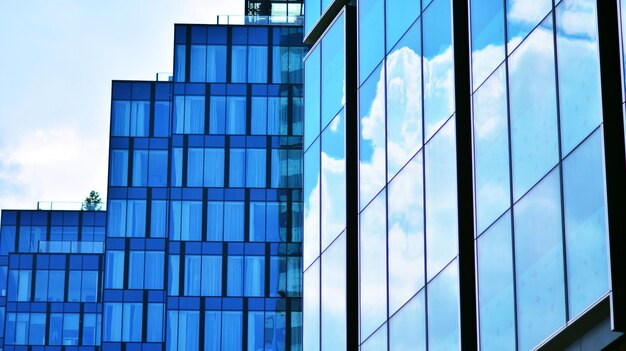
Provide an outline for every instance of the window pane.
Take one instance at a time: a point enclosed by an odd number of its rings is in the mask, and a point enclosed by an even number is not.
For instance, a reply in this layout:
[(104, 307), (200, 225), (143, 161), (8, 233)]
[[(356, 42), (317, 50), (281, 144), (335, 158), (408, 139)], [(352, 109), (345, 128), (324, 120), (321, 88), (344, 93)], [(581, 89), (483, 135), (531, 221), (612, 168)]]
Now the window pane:
[(266, 187), (266, 149), (246, 149), (246, 187)]
[(202, 275), (201, 296), (221, 296), (222, 290), (222, 256), (202, 256)]
[(110, 169), (110, 173), (109, 186), (126, 186), (128, 179), (128, 150), (115, 150), (111, 150)]
[(241, 83), (246, 82), (246, 72), (247, 68), (246, 61), (247, 46), (233, 45), (231, 48), (232, 57), (231, 60), (231, 82), (236, 83)]
[(511, 56), (509, 60), (509, 87), (512, 159), (514, 201), (516, 201), (558, 162), (558, 138), (556, 102), (556, 85), (555, 81), (552, 22), (550, 17), (544, 23), (535, 30)]
[(154, 105), (154, 137), (169, 137), (170, 120), (170, 110), (171, 106), (169, 101), (156, 101)]
[(226, 134), (246, 134), (246, 98), (242, 96), (228, 96), (227, 99), (227, 109)]
[(454, 76), (454, 66), (452, 48), (451, 0), (435, 0), (426, 9), (423, 16), (423, 24), (424, 86), (424, 113), (425, 137), (427, 141), (445, 122), (452, 114), (455, 108), (453, 74)]
[(321, 350), (345, 350), (347, 326), (346, 315), (346, 261), (345, 257), (346, 253), (346, 234), (342, 233), (322, 255), (321, 296), (322, 341)]
[(360, 299), (361, 343), (370, 336), (387, 318), (387, 304), (386, 245), (386, 192), (382, 191), (360, 215), (359, 253), (360, 257)]
[(243, 290), (243, 256), (229, 256), (228, 259), (227, 286), (227, 296), (242, 296)]
[(142, 137), (149, 136), (150, 116), (150, 101), (132, 101), (131, 106), (131, 115), (130, 132), (130, 136), (135, 136)]
[(207, 82), (226, 82), (226, 46), (222, 45), (208, 45), (207, 47), (206, 60), (207, 58), (206, 65), (207, 72), (206, 79)]
[(251, 98), (251, 115), (250, 119), (251, 123), (251, 134), (266, 134), (267, 118), (267, 97), (261, 97), (255, 96)]
[(459, 316), (459, 281), (458, 262), (456, 259), (428, 284), (428, 346), (429, 350), (460, 350), (459, 339), (460, 339)]
[(304, 143), (304, 150), (313, 142), (320, 132), (320, 81), (321, 77), (320, 52), (319, 47), (315, 47), (305, 62), (305, 87), (304, 106), (305, 110)]
[(267, 46), (248, 46), (248, 83), (267, 83), (268, 67), (268, 50)]
[(505, 54), (504, 5), (504, 1), (474, 0), (470, 0), (471, 16), (471, 27), (472, 71), (473, 90), (475, 90), (504, 59)]
[(245, 281), (244, 285), (245, 289), (245, 296), (255, 296), (260, 297), (264, 296), (265, 268), (265, 260), (263, 256), (245, 256)]
[[(383, 57), (385, 52), (384, 27), (385, 18), (384, 17), (384, 0), (360, 0), (357, 8), (358, 12), (359, 60), (359, 82), (363, 83), (374, 69), (379, 64)], [(406, 8), (404, 12), (409, 12)]]
[(187, 186), (192, 187), (201, 187), (203, 182), (203, 171), (204, 167), (203, 163), (204, 149), (198, 148), (188, 148), (187, 177)]
[(230, 187), (244, 187), (245, 171), (245, 149), (230, 148), (230, 159), (228, 171), (229, 173), (229, 183)]
[(511, 216), (508, 212), (477, 239), (477, 258), (478, 292), (480, 343), (482, 351), (495, 350), (515, 349), (515, 306), (513, 286), (513, 253), (511, 233)]
[(223, 202), (213, 201), (207, 201), (207, 241), (222, 241), (223, 225)]
[(167, 186), (167, 150), (150, 150), (149, 161), (148, 186)]
[(456, 180), (455, 119), (453, 118), (440, 130), (426, 146), (425, 160), (426, 200), (426, 245), (427, 267), (427, 280), (431, 279), (458, 254), (458, 242), (457, 233), (458, 229), (457, 218), (457, 197)]
[[(521, 349), (529, 349), (537, 344), (565, 323), (565, 306), (562, 231), (561, 223), (560, 185), (558, 168), (547, 176), (514, 206), (515, 240), (515, 261), (517, 304), (518, 344)], [(535, 323), (540, 319), (542, 323)]]
[(206, 45), (191, 45), (190, 52), (190, 82), (201, 82), (205, 81), (206, 75), (205, 71), (207, 66), (206, 65)]
[(303, 273), (303, 289), (306, 293), (303, 298), (303, 324), (308, 326), (303, 329), (303, 350), (308, 351), (319, 351), (320, 344), (319, 340), (320, 334), (320, 261), (318, 260)]
[(570, 316), (574, 317), (609, 290), (608, 264), (606, 235), (607, 225), (606, 220), (604, 175), (602, 139), (599, 129), (573, 152), (563, 163), (563, 182), (566, 240), (567, 275), (568, 281), (568, 300)]
[(204, 122), (205, 104), (205, 100), (204, 96), (185, 96), (185, 111), (184, 132), (188, 134), (204, 134)]
[(304, 266), (307, 268), (320, 253), (320, 143), (319, 139), (304, 153), (304, 167), (307, 171), (304, 174), (304, 187), (303, 191), (304, 199), (304, 229), (307, 234), (303, 238), (304, 242), (303, 249), (303, 254)]
[(210, 96), (210, 126), (209, 130), (211, 134), (225, 134), (225, 125), (226, 103), (226, 98), (223, 96)]
[(424, 291), (421, 291), (404, 306), (390, 319), (389, 332), (389, 337), (390, 351), (403, 351), (407, 350), (422, 351), (426, 351), (426, 308), (424, 298)]
[[(324, 84), (321, 101), (322, 105), (322, 127), (325, 127), (338, 113), (344, 103), (345, 71), (345, 60), (344, 29), (345, 21), (343, 13), (327, 32), (322, 40), (322, 80)], [(372, 43), (376, 40), (370, 40)]]
[(244, 229), (244, 202), (224, 202), (224, 241), (243, 241)]
[(130, 120), (130, 109), (131, 102), (129, 101), (114, 100), (112, 108), (111, 129), (111, 136), (129, 136)]
[(389, 314), (392, 314), (409, 300), (424, 284), (424, 247), (423, 162), (422, 153), (418, 153), (392, 181), (389, 185), (388, 218), (389, 282)]
[(334, 238), (342, 232), (346, 224), (345, 195), (346, 187), (344, 118), (341, 113), (335, 118), (324, 132), (322, 136), (321, 177), (322, 182), (321, 187), (323, 190), (321, 202), (321, 212), (322, 250), (326, 248)]
[(135, 150), (133, 153), (133, 165), (132, 186), (146, 186), (148, 177), (148, 150)]

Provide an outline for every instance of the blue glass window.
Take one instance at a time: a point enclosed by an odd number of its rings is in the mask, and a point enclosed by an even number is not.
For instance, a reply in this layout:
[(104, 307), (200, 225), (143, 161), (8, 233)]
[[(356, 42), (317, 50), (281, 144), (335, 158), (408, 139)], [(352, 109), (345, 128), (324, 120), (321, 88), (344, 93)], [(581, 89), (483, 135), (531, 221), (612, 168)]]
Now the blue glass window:
[(149, 303), (147, 309), (148, 309), (147, 322), (147, 330), (146, 341), (151, 342), (163, 342), (163, 333), (164, 311), (164, 304), (158, 303)]
[(247, 60), (247, 47), (239, 45), (232, 45), (231, 50), (231, 82), (236, 83), (241, 83), (246, 82)]
[[(142, 329), (143, 325), (142, 321), (142, 317), (143, 303), (124, 303), (123, 306), (122, 327), (122, 341), (132, 342), (141, 341)], [(119, 323), (120, 319), (115, 322)]]
[(342, 233), (322, 255), (321, 282), (321, 318), (323, 322), (321, 328), (322, 341), (321, 350), (345, 350), (347, 325), (346, 316), (346, 261), (345, 257), (346, 253), (346, 234)]
[(223, 311), (222, 314), (222, 333), (221, 337), (222, 341), (222, 350), (242, 350), (242, 339), (243, 329), (242, 312), (236, 311)]
[(154, 105), (154, 137), (169, 137), (170, 121), (170, 111), (171, 105), (169, 101), (156, 101)]
[(505, 54), (504, 5), (504, 1), (474, 0), (470, 0), (471, 16), (471, 26), (472, 74), (473, 90), (476, 90), (478, 87), (499, 64), (504, 60)]
[(390, 319), (389, 326), (389, 347), (390, 351), (401, 351), (405, 350), (426, 351), (426, 308), (424, 298), (425, 294), (422, 290), (405, 305)]
[(243, 256), (228, 256), (227, 262), (228, 266), (227, 275), (227, 296), (241, 296), (243, 292)]
[(320, 92), (321, 80), (320, 47), (318, 46), (310, 53), (305, 63), (305, 80), (306, 82), (304, 94), (305, 121), (304, 132), (304, 149), (306, 150), (313, 141), (318, 137), (320, 130)]
[(207, 201), (207, 236), (206, 240), (211, 241), (221, 241), (222, 237), (224, 221), (224, 206), (223, 202), (217, 201)]
[(133, 165), (132, 182), (132, 186), (146, 186), (148, 178), (148, 162), (149, 150), (134, 150), (133, 155)]
[(167, 219), (168, 212), (167, 209), (167, 201), (163, 200), (153, 200), (151, 206), (150, 234), (150, 236), (154, 238), (159, 237), (166, 237)]
[(428, 293), (427, 310), (435, 313), (428, 313), (428, 346), (430, 350), (459, 350), (460, 329), (459, 324), (459, 282), (458, 261), (456, 260), (448, 266), (436, 277), (427, 285)]
[(224, 241), (243, 241), (244, 231), (244, 223), (245, 209), (244, 202), (239, 202), (229, 201), (224, 203)]
[(212, 134), (225, 134), (226, 97), (222, 96), (211, 96), (210, 101), (209, 132)]
[(341, 14), (332, 26), (326, 33), (322, 41), (322, 57), (321, 62), (322, 72), (322, 80), (324, 83), (324, 89), (322, 89), (321, 109), (322, 127), (326, 126), (337, 114), (340, 111), (345, 99), (344, 95), (345, 83), (345, 51), (344, 38), (345, 32), (344, 28), (345, 22), (344, 14)]
[(119, 289), (123, 288), (124, 268), (124, 251), (107, 250), (106, 255), (105, 278), (105, 288)]
[(150, 150), (149, 157), (148, 184), (148, 186), (167, 186), (167, 164), (168, 152), (165, 150)]
[(303, 289), (306, 293), (303, 299), (303, 324), (307, 325), (307, 327), (303, 329), (303, 349), (306, 350), (319, 351), (320, 345), (320, 260), (316, 260), (303, 274)]
[(225, 160), (224, 153), (224, 149), (211, 148), (209, 149), (204, 149), (204, 187), (220, 187), (224, 186), (224, 166)]
[(226, 133), (227, 134), (246, 134), (246, 98), (243, 96), (228, 96), (226, 101), (227, 105)]
[(265, 278), (265, 260), (263, 256), (245, 256), (245, 272), (244, 295), (247, 296), (254, 297), (255, 296), (260, 297), (264, 296)]
[(304, 187), (303, 191), (304, 201), (304, 214), (303, 221), (304, 231), (308, 234), (302, 238), (304, 239), (303, 252), (304, 266), (307, 268), (320, 253), (320, 142), (319, 139), (304, 153), (304, 167), (307, 171), (304, 174)]
[(248, 83), (267, 83), (268, 67), (268, 50), (267, 46), (248, 46)]
[[(384, 7), (384, 0), (359, 0), (357, 8), (358, 12), (359, 62), (359, 82), (363, 83), (374, 69), (382, 60), (385, 52)], [(322, 54), (324, 55), (325, 48)], [(408, 12), (405, 8), (405, 12)]]
[(222, 290), (222, 256), (202, 256), (202, 271), (201, 294), (203, 296), (221, 296)]
[(150, 101), (132, 101), (131, 106), (130, 134), (130, 136), (144, 137), (149, 136), (150, 116)]
[(130, 121), (131, 103), (130, 101), (114, 100), (112, 107), (111, 130), (111, 136), (129, 136)]
[(111, 150), (109, 185), (112, 186), (126, 186), (128, 181), (128, 150), (116, 150)]
[(266, 149), (254, 149), (250, 148), (246, 150), (246, 187), (266, 187)]
[(343, 114), (339, 114), (324, 131), (322, 135), (321, 174), (321, 189), (323, 189), (323, 196), (321, 200), (321, 213), (322, 251), (344, 230), (346, 221), (345, 202), (345, 194), (346, 184), (344, 118)]

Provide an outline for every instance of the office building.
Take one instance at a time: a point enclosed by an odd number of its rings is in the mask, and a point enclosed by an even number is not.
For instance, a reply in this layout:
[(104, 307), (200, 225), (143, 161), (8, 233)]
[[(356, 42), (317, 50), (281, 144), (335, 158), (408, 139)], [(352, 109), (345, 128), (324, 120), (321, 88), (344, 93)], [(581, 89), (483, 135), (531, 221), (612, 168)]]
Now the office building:
[(302, 350), (302, 190), (303, 60), (306, 50), (301, 23), (302, 3), (297, 1), (269, 1), (260, 3), (271, 11), (249, 13), (261, 16), (225, 18), (225, 23), (241, 23), (246, 25), (175, 25), (173, 76), (167, 81), (113, 81), (112, 89), (107, 212), (81, 211), (3, 211), (0, 253), (0, 329), (5, 350), (73, 349), (124, 350)]
[(5, 350), (27, 350), (27, 345), (34, 349), (61, 349), (61, 345), (65, 345), (67, 349), (100, 350), (102, 316), (102, 276), (104, 264), (104, 247), (106, 212), (98, 211), (3, 210), (1, 219), (0, 246), (0, 336), (0, 346)]
[(358, 0), (354, 1), (306, 0), (305, 41), (313, 46), (305, 59), (304, 206), (304, 350), (466, 350), (597, 349), (623, 346), (624, 318), (624, 200), (624, 141), (619, 6), (615, 1), (544, 1)]

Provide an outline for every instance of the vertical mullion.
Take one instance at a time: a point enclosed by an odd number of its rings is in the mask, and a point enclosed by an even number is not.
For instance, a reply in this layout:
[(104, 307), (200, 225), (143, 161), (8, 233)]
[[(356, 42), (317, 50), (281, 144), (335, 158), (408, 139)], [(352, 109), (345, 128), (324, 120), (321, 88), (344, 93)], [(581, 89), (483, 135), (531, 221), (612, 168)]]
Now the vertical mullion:
[(456, 136), (457, 199), (458, 231), (459, 288), (460, 324), (460, 345), (462, 350), (474, 350), (478, 348), (477, 338), (476, 297), (474, 236), (474, 214), (473, 210), (474, 202), (472, 150), (471, 102), (469, 28), (468, 15), (469, 17), (468, 1), (452, 1), (453, 32), (454, 78), (455, 90), (456, 112), (455, 128)]
[(597, 14), (602, 100), (604, 143), (604, 160), (606, 187), (606, 203), (608, 223), (608, 235), (610, 259), (611, 307), (611, 321), (612, 331), (626, 332), (626, 253), (624, 249), (626, 241), (623, 234), (626, 230), (626, 221), (623, 215), (626, 211), (626, 189), (620, 185), (626, 178), (624, 140), (624, 126), (622, 104), (622, 91), (619, 32), (620, 32), (617, 1), (597, 0)]

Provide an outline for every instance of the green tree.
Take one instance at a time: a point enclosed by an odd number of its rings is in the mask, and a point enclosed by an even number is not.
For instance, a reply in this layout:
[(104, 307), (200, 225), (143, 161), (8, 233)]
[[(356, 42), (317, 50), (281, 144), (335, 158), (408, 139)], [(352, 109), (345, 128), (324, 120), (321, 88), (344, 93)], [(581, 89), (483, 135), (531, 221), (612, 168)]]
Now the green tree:
[(97, 192), (92, 190), (83, 202), (83, 210), (93, 211), (97, 211), (101, 209), (102, 205), (102, 199), (100, 198), (100, 194)]

